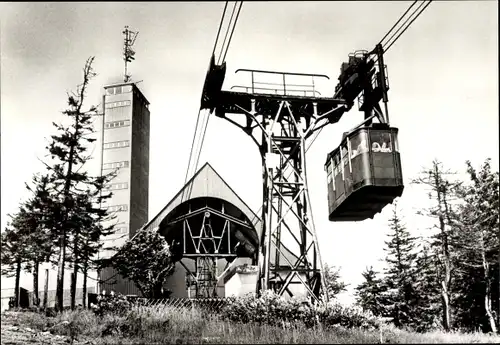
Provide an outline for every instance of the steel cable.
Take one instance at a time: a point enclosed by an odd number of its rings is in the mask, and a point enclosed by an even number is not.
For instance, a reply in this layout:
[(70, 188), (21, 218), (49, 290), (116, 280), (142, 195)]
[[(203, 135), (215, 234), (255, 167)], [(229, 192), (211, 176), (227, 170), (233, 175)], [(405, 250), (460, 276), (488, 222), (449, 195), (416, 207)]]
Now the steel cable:
[[(189, 176), (189, 172), (191, 167), (192, 167), (192, 162), (193, 154), (195, 150), (195, 142), (197, 137), (198, 131), (198, 127), (200, 119), (200, 115), (202, 110), (200, 109), (198, 113), (196, 122), (195, 126), (195, 130), (193, 136), (190, 152), (188, 161), (188, 165), (186, 171), (184, 184), (186, 184)], [(212, 53), (212, 57), (215, 53), (215, 51), (218, 43), (224, 20), (226, 16), (226, 12), (228, 4), (228, 1), (226, 1), (221, 18), (220, 22), (213, 48)], [(197, 156), (196, 152), (194, 156)], [(226, 33), (226, 38), (227, 36), (227, 31)]]
[[(432, 2), (432, 0), (429, 0), (419, 13), (413, 18), (410, 22), (396, 38), (391, 42), (387, 48), (384, 48), (385, 52), (387, 52), (390, 48), (399, 38), (411, 25), (422, 13)], [(419, 7), (420, 8), (422, 5)]]
[[(218, 59), (220, 64), (224, 63), (235, 29), (240, 13), (242, 6), (242, 2), (240, 0), (238, 10), (235, 18), (234, 15), (235, 11), (237, 6), (238, 6), (238, 2), (235, 3), (230, 19), (223, 43), (221, 48), (221, 54)], [(195, 172), (198, 168), (199, 161), (204, 143), (205, 138), (211, 113), (207, 111), (206, 116), (206, 121), (202, 121), (202, 131), (201, 140), (198, 151), (196, 155), (196, 159), (194, 165)], [(224, 16), (223, 17), (220, 24), (219, 33), (222, 25)], [(231, 29), (231, 23), (234, 16), (234, 21)], [(224, 14), (227, 7), (227, 1), (224, 10)], [(224, 46), (227, 40), (226, 49), (224, 50)], [(230, 30), (231, 32), (228, 39), (227, 41), (228, 36)], [(222, 62), (220, 59), (222, 56)], [(188, 181), (186, 179), (185, 183)], [(214, 50), (215, 52), (215, 45)], [(217, 45), (217, 39), (216, 42)]]
[(241, 1), (240, 0), (240, 5), (234, 22), (226, 49), (222, 59), (222, 62), (224, 62), (229, 48), (229, 46), (233, 36), (237, 21), (239, 17), (243, 2)]
[[(224, 55), (223, 50), (224, 52), (224, 47), (226, 43), (230, 29), (232, 21), (233, 21), (234, 14), (236, 10), (237, 4), (237, 2), (236, 1), (233, 7), (231, 15), (226, 32), (221, 48), (219, 56), (217, 60), (217, 64), (220, 65), (221, 63), (221, 57)], [(227, 1), (226, 4), (227, 6)]]
[(399, 23), (409, 11), (418, 1), (419, 0), (415, 0), (412, 4), (405, 12), (400, 18), (392, 27), (386, 34), (379, 42), (379, 44), (382, 44), (383, 41)]

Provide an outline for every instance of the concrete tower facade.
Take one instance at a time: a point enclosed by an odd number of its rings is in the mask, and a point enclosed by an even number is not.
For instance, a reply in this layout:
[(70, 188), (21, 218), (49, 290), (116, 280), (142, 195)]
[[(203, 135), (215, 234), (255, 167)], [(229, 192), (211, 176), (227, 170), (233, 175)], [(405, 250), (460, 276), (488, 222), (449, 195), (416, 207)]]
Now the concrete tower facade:
[[(114, 246), (121, 246), (128, 239), (132, 237), (139, 228), (147, 222), (148, 218), (149, 155), (149, 135), (150, 121), (149, 102), (134, 82), (104, 86), (105, 94), (103, 98), (104, 111), (103, 130), (102, 162), (101, 169), (104, 174), (114, 169), (119, 168), (117, 175), (108, 187), (114, 195), (102, 205), (117, 217), (110, 222), (116, 223), (114, 234), (104, 238), (105, 247)], [(100, 254), (100, 258), (113, 256), (114, 252), (110, 250), (103, 250)]]
[[(149, 157), (149, 144), (150, 122), (149, 102), (134, 82), (106, 85), (103, 100), (104, 110), (101, 167), (103, 174), (119, 167), (117, 175), (111, 182), (108, 187), (114, 195), (102, 205), (117, 217), (109, 222), (115, 223), (115, 233), (104, 238), (104, 248), (99, 254), (99, 258), (109, 258), (116, 252), (105, 247), (120, 247), (130, 238), (134, 236), (137, 230), (147, 222), (148, 218)], [(113, 291), (125, 294), (140, 294), (135, 284), (117, 275), (115, 269), (107, 268), (100, 271), (100, 278), (103, 282), (99, 290)]]

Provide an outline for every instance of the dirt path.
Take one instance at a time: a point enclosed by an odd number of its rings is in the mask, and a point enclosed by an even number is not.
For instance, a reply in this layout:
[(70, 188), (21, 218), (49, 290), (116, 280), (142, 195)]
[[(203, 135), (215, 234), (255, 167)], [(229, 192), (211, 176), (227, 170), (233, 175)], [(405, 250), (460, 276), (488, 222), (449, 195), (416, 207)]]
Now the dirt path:
[(53, 334), (48, 331), (44, 331), (30, 328), (24, 326), (19, 323), (18, 312), (5, 312), (1, 314), (1, 340), (0, 344), (4, 345), (41, 344), (53, 345), (71, 344), (76, 345), (93, 344), (93, 342), (89, 340), (83, 340), (76, 339), (72, 344), (70, 337)]

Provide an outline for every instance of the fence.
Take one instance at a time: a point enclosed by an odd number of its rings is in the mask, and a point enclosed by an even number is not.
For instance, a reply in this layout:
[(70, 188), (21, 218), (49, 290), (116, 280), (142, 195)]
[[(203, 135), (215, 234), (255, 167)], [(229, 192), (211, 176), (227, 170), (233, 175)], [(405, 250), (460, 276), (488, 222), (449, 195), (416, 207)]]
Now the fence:
[(137, 305), (152, 306), (162, 306), (175, 309), (190, 309), (194, 308), (212, 313), (216, 313), (220, 312), (222, 308), (226, 305), (228, 300), (224, 298), (202, 298), (198, 299), (180, 298), (158, 299), (136, 298), (131, 298), (132, 302)]
[[(197, 298), (199, 299), (191, 298), (164, 298), (154, 299), (135, 296), (129, 296), (126, 298), (134, 305), (152, 307), (165, 307), (171, 309), (183, 310), (194, 309), (192, 308), (211, 313), (218, 313), (227, 304), (228, 300), (227, 298)], [(89, 293), (88, 298), (89, 304), (97, 304), (97, 294)], [(109, 298), (112, 295), (104, 295)]]
[[(228, 303), (228, 298), (172, 298), (152, 299), (134, 296), (127, 296), (127, 299), (135, 305), (154, 307), (164, 307), (181, 310), (185, 310), (194, 308), (211, 313), (218, 313)], [(95, 288), (91, 287), (86, 290), (88, 291), (87, 306), (97, 303), (97, 294), (93, 293)], [(24, 307), (33, 307), (33, 292), (26, 291), (25, 303)], [(54, 307), (56, 290), (49, 290), (47, 307)], [(70, 302), (69, 290), (64, 290), (63, 296), (64, 306), (69, 306)], [(83, 289), (77, 289), (76, 294), (76, 304), (80, 305), (83, 295)], [(39, 291), (40, 305), (41, 307), (43, 304), (43, 291)]]

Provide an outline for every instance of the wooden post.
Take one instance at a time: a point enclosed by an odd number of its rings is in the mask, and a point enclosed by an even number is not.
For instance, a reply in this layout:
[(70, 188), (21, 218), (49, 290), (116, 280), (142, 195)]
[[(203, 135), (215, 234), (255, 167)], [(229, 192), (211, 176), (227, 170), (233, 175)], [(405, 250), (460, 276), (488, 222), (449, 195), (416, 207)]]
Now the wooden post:
[(49, 273), (49, 269), (47, 268), (45, 268), (45, 273), (44, 290), (44, 299), (43, 306), (44, 312), (46, 312), (48, 301), (48, 285)]
[(15, 308), (19, 308), (20, 306), (20, 285), (21, 265), (21, 260), (17, 258), (16, 267), (15, 286), (15, 302), (14, 306)]
[(70, 279), (71, 279), (70, 296), (70, 304), (71, 310), (73, 310), (75, 309), (76, 297), (76, 276), (75, 272), (71, 272)]

